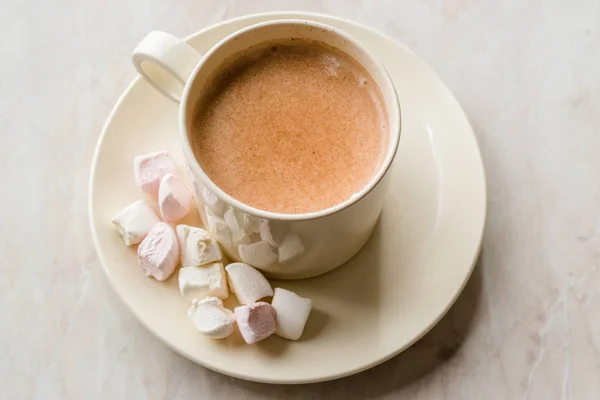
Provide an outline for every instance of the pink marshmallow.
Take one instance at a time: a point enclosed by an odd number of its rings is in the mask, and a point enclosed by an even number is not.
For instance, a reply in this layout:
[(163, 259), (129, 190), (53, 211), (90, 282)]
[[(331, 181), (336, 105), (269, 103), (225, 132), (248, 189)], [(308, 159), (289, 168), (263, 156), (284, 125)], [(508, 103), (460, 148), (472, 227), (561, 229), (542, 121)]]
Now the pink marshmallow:
[(160, 185), (158, 199), (160, 211), (164, 220), (168, 222), (175, 222), (185, 217), (190, 211), (192, 205), (193, 195), (190, 190), (180, 178), (173, 174), (167, 173), (162, 179)]
[(138, 186), (143, 192), (149, 194), (154, 198), (158, 195), (160, 183), (163, 177), (169, 173), (175, 173), (177, 168), (174, 162), (167, 151), (153, 153), (135, 157), (134, 162), (134, 169), (135, 179)]
[(179, 263), (179, 247), (177, 237), (172, 227), (166, 223), (162, 222), (157, 222), (153, 227), (145, 238), (140, 244), (138, 248), (138, 262), (145, 271), (147, 276), (152, 276), (157, 280), (162, 281), (168, 278), (172, 274)]
[(276, 313), (274, 308), (269, 304), (265, 302), (259, 302), (248, 305), (239, 306), (235, 308), (234, 312), (241, 335), (248, 344), (253, 344), (272, 335), (275, 331), (276, 327)]

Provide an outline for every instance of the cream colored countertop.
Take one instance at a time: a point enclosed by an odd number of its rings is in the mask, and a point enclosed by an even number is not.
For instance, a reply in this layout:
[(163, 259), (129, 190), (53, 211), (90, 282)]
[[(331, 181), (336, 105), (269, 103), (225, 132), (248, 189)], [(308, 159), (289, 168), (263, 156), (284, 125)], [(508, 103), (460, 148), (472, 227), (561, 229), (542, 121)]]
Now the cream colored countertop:
[[(0, 9), (1, 54), (0, 75), (0, 164), (4, 185), (0, 206), (0, 253), (3, 257), (0, 290), (3, 308), (0, 333), (0, 398), (7, 399), (339, 399), (596, 399), (600, 397), (600, 44), (600, 2), (455, 0), (425, 1), (310, 0), (246, 1), (216, 0), (206, 1), (118, 0), (57, 1), (5, 0)], [(135, 74), (129, 56), (135, 44), (150, 30), (160, 29), (182, 36), (228, 18), (256, 12), (294, 9), (328, 13), (363, 22), (405, 43), (430, 64), (454, 92), (469, 116), (478, 136), (487, 173), (489, 198), (487, 227), (480, 261), (462, 297), (433, 331), (407, 351), (380, 366), (358, 375), (333, 382), (292, 387), (246, 383), (199, 367), (171, 351), (137, 322), (108, 284), (92, 246), (87, 214), (87, 185), (92, 154), (106, 116)]]

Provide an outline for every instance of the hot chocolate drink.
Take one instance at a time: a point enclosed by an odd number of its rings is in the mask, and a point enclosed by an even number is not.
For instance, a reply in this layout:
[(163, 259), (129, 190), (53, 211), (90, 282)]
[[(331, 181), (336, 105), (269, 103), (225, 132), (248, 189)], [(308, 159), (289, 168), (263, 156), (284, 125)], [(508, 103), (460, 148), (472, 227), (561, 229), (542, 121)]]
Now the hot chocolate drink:
[(379, 89), (368, 73), (348, 55), (319, 43), (296, 40), (286, 40), (251, 49), (226, 62), (215, 76), (204, 96), (196, 103), (190, 139), (195, 157), (210, 179), (225, 192), (247, 205), (266, 211), (297, 214), (322, 210), (343, 202), (365, 186), (380, 168), (387, 146), (387, 115)]

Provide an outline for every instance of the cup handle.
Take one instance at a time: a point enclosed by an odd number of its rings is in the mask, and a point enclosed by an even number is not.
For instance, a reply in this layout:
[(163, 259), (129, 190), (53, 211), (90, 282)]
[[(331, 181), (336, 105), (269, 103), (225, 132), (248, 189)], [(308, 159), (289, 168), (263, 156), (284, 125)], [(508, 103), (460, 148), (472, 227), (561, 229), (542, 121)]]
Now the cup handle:
[(157, 90), (176, 103), (180, 103), (184, 87), (192, 71), (201, 59), (202, 55), (189, 45), (177, 37), (161, 31), (152, 31), (135, 47), (132, 56), (132, 61), (138, 73), (142, 76)]

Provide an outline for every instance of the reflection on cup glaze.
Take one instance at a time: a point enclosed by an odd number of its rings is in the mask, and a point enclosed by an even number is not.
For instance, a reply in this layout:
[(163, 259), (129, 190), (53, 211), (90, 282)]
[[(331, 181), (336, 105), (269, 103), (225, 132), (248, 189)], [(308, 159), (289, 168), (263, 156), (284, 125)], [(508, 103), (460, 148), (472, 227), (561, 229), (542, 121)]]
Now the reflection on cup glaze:
[(241, 260), (245, 263), (258, 268), (266, 268), (278, 261), (278, 255), (275, 249), (267, 242), (262, 240), (249, 244), (240, 244), (238, 247), (238, 252)]
[(224, 220), (231, 234), (231, 240), (233, 245), (236, 246), (240, 244), (247, 244), (251, 243), (250, 235), (244, 230), (242, 216), (234, 208), (230, 207), (224, 212)]
[(201, 194), (201, 209), (207, 229), (232, 259), (240, 261), (261, 269), (272, 270), (276, 264), (289, 265), (305, 255), (308, 250), (302, 240), (300, 234), (289, 231), (287, 222), (262, 219), (253, 216), (226, 204), (204, 186), (198, 190)]
[(188, 175), (188, 177), (193, 186), (197, 189), (196, 186), (196, 181), (194, 177), (194, 175), (190, 167), (186, 163), (186, 168)]
[(212, 192), (207, 188), (203, 187), (201, 191), (203, 199), (205, 204), (214, 214), (219, 216), (223, 216), (227, 207), (225, 203), (221, 200)]
[(278, 262), (283, 263), (293, 260), (304, 253), (305, 249), (303, 244), (300, 238), (296, 233), (291, 232), (286, 235), (281, 244), (278, 248)]
[(228, 248), (232, 245), (230, 232), (224, 220), (218, 216), (213, 213), (206, 205), (205, 210), (208, 230), (213, 237), (224, 247)]
[(275, 221), (271, 221), (263, 218), (260, 222), (260, 226), (259, 231), (261, 239), (267, 241), (271, 246), (276, 247), (282, 243), (286, 233), (286, 229), (285, 224)]
[(261, 220), (246, 213), (241, 212), (242, 216), (242, 226), (243, 228), (245, 233), (250, 236), (251, 235), (255, 233), (259, 233), (260, 232), (260, 228)]

